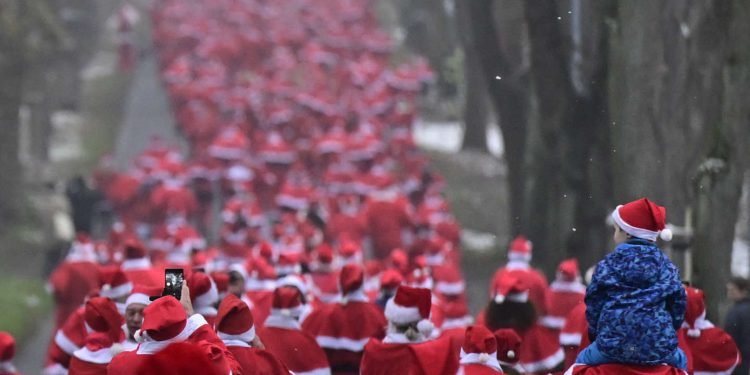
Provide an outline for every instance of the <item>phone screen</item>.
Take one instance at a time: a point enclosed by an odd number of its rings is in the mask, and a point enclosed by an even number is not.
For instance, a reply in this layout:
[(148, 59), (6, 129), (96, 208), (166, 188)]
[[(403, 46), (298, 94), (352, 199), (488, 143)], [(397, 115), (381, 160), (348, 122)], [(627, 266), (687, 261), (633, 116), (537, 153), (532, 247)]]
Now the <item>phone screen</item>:
[(183, 269), (165, 269), (165, 285), (164, 290), (162, 295), (165, 296), (170, 295), (174, 297), (179, 300), (181, 299), (181, 294), (184, 278), (184, 273)]

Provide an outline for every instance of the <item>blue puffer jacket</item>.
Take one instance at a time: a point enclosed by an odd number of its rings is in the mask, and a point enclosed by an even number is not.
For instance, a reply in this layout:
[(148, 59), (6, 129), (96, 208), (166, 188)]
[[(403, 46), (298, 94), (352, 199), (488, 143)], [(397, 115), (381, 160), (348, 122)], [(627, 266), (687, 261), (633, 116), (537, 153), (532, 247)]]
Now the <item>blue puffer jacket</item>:
[(590, 339), (595, 340), (602, 353), (616, 362), (638, 364), (657, 364), (662, 363), (671, 356), (678, 346), (676, 330), (681, 326), (686, 308), (686, 294), (680, 279), (678, 270), (666, 255), (662, 253), (655, 243), (645, 240), (633, 238), (619, 245), (598, 264), (586, 294), (586, 315), (589, 326)]

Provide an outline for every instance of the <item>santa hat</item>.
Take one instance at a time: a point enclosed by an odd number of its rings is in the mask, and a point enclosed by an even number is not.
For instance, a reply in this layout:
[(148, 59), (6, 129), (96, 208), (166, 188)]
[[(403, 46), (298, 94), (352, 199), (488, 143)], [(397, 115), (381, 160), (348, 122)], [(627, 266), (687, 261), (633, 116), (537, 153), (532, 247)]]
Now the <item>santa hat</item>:
[(343, 258), (342, 260), (344, 264), (353, 263), (359, 263), (362, 261), (362, 257), (361, 246), (357, 243), (353, 241), (344, 241), (340, 246), (339, 251), (339, 255)]
[(390, 268), (382, 272), (380, 276), (380, 288), (390, 290), (394, 289), (401, 285), (403, 281), (403, 277), (401, 273), (394, 269)]
[(461, 357), (460, 364), (480, 364), (500, 370), (500, 365), (497, 359), (497, 344), (496, 339), (492, 332), (480, 325), (466, 327), (465, 336), (460, 355)]
[(15, 357), (15, 340), (8, 332), (0, 331), (0, 363), (9, 362)]
[(394, 297), (388, 300), (385, 309), (385, 316), (387, 320), (396, 325), (405, 325), (417, 322), (417, 330), (426, 337), (429, 336), (434, 326), (429, 320), (432, 303), (431, 304), (432, 295), (429, 289), (421, 288), (414, 288), (403, 285), (398, 287)]
[(317, 259), (318, 263), (322, 265), (330, 265), (333, 261), (333, 250), (330, 245), (326, 243), (322, 243), (316, 247), (316, 251)]
[(103, 297), (95, 297), (88, 300), (85, 304), (84, 317), (85, 325), (92, 330), (98, 332), (104, 332), (110, 334), (118, 342), (125, 338), (121, 327), (125, 322), (114, 303), (110, 299)]
[(465, 282), (459, 270), (456, 267), (447, 266), (443, 267), (437, 267), (433, 269), (433, 276), (436, 280), (435, 289), (436, 292), (444, 295), (449, 295), (453, 296), (458, 295), (462, 295), (465, 291)]
[(266, 242), (267, 241), (263, 241), (255, 245), (253, 249), (253, 253), (260, 257), (264, 258), (265, 260), (270, 261), (273, 257), (273, 249), (270, 243)]
[(494, 295), (494, 303), (501, 304), (506, 301), (517, 302), (521, 303), (528, 302), (529, 298), (529, 287), (523, 279), (509, 274), (504, 274), (495, 286)]
[(139, 259), (147, 257), (147, 251), (144, 245), (136, 238), (131, 236), (125, 241), (124, 246), (125, 259)]
[(302, 295), (297, 288), (286, 286), (280, 286), (274, 290), (272, 305), (272, 315), (289, 317), (294, 318), (299, 318), (303, 312)]
[(86, 337), (84, 347), (78, 350), (74, 354), (75, 356), (85, 362), (98, 364), (108, 364), (116, 354), (121, 351), (121, 346), (114, 342), (119, 339), (107, 333), (101, 332), (93, 332)]
[(508, 259), (512, 261), (517, 261), (530, 262), (532, 257), (532, 251), (533, 247), (532, 242), (522, 235), (519, 235), (511, 241), (508, 251)]
[(563, 281), (572, 282), (577, 281), (580, 277), (580, 273), (577, 259), (570, 258), (561, 262), (558, 268), (557, 273), (558, 278)]
[(188, 279), (187, 285), (189, 285), (190, 291), (190, 297), (194, 307), (197, 309), (213, 307), (219, 300), (218, 288), (212, 279), (206, 274), (202, 272), (193, 272)]
[(207, 341), (203, 340), (196, 343), (188, 342), (180, 342), (172, 343), (162, 350), (152, 355), (143, 356), (144, 358), (142, 364), (133, 370), (135, 375), (175, 375), (195, 373), (198, 368), (202, 375), (224, 375), (230, 373), (230, 369), (223, 351), (220, 347)]
[(280, 255), (277, 264), (275, 268), (278, 275), (285, 275), (298, 274), (301, 272), (300, 257), (300, 253), (296, 252), (286, 252), (281, 254)]
[(100, 281), (101, 285), (100, 296), (112, 299), (117, 299), (130, 295), (133, 289), (133, 284), (128, 279), (125, 273), (118, 266), (109, 266), (105, 267), (102, 267), (100, 271)]
[(223, 340), (236, 340), (248, 343), (252, 342), (255, 338), (255, 332), (253, 316), (247, 304), (233, 294), (229, 294), (222, 301), (219, 307), (216, 319), (216, 330), (219, 337)]
[(308, 294), (308, 287), (306, 282), (301, 276), (297, 275), (288, 275), (276, 281), (279, 287), (284, 286), (293, 287), (299, 290), (301, 295), (304, 296)]
[(666, 209), (645, 198), (644, 198), (619, 206), (614, 210), (611, 216), (615, 224), (631, 236), (656, 242), (657, 236), (666, 242), (672, 239), (672, 233), (670, 229), (666, 228)]
[(397, 248), (391, 251), (389, 255), (389, 259), (390, 265), (403, 274), (407, 273), (409, 266), (409, 258), (406, 252), (403, 249)]
[(151, 302), (150, 298), (153, 297), (160, 296), (162, 293), (162, 288), (160, 287), (149, 286), (141, 285), (137, 285), (133, 290), (131, 294), (127, 299), (125, 303), (126, 308), (132, 304), (140, 304), (148, 306)]
[(360, 265), (354, 264), (348, 264), (341, 269), (339, 277), (340, 290), (345, 299), (349, 295), (356, 294), (358, 291), (363, 293), (364, 271)]
[(498, 329), (494, 334), (497, 344), (497, 357), (501, 364), (508, 365), (513, 365), (519, 361), (520, 357), (520, 349), (522, 341), (521, 337), (512, 329)]
[(687, 305), (684, 322), (682, 327), (687, 329), (687, 335), (692, 338), (696, 338), (701, 336), (701, 330), (713, 327), (713, 324), (706, 320), (706, 313), (704, 292), (700, 289), (689, 287), (685, 287), (687, 298)]
[(144, 317), (142, 326), (140, 331), (155, 341), (164, 341), (171, 340), (178, 336), (185, 328), (187, 324), (187, 317), (184, 308), (180, 302), (172, 296), (166, 296), (157, 299), (144, 309)]

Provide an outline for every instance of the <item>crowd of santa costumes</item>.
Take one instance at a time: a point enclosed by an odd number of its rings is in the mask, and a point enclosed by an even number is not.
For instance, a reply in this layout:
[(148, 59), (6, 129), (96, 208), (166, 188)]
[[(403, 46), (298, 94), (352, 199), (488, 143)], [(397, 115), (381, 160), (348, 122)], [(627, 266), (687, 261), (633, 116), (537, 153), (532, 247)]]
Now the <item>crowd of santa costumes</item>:
[[(419, 94), (433, 77), (428, 64), (416, 57), (394, 64), (392, 39), (380, 29), (369, 0), (158, 0), (152, 11), (154, 41), (160, 64), (160, 75), (188, 149), (178, 149), (155, 138), (126, 171), (115, 171), (105, 161), (94, 176), (118, 216), (106, 239), (96, 241), (81, 233), (48, 281), (57, 305), (55, 329), (47, 355), (44, 374), (452, 374), (684, 374), (674, 368), (607, 365), (593, 367), (573, 365), (578, 352), (588, 344), (584, 299), (585, 288), (575, 259), (562, 262), (552, 283), (531, 267), (532, 243), (520, 236), (509, 243), (507, 263), (492, 277), (488, 307), (475, 317), (470, 314), (461, 267), (460, 230), (443, 195), (444, 181), (430, 167), (411, 139)], [(705, 319), (702, 291), (688, 287), (688, 312), (680, 334), (681, 346), (690, 357), (689, 372), (729, 374), (740, 359), (732, 339)], [(183, 268), (186, 286), (181, 299), (162, 295), (165, 268)], [(13, 340), (0, 333), (0, 374), (12, 373)]]

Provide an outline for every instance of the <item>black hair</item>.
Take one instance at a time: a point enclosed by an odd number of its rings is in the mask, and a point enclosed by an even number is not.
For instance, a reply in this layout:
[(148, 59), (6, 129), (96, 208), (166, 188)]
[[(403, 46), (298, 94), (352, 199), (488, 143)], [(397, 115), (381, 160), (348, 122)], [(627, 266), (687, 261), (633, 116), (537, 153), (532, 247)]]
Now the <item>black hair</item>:
[(519, 331), (523, 331), (531, 327), (537, 321), (537, 314), (534, 305), (529, 302), (523, 302), (505, 301), (499, 304), (491, 300), (485, 311), (485, 322), (487, 327), (492, 331), (504, 328), (510, 328)]
[(733, 285), (739, 290), (746, 293), (750, 292), (750, 280), (747, 279), (742, 277), (735, 276), (735, 277), (730, 278), (729, 282)]

